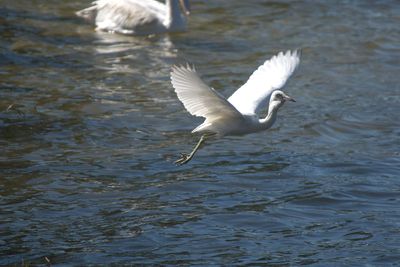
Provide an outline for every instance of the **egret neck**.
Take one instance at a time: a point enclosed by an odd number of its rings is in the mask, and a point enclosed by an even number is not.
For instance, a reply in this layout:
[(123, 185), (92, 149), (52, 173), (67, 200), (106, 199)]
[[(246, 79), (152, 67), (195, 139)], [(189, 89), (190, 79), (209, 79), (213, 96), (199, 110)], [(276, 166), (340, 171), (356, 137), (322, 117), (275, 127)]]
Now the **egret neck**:
[(274, 105), (268, 109), (270, 110), (269, 111), (266, 117), (262, 119), (259, 119), (259, 122), (260, 130), (265, 130), (270, 128), (274, 123), (276, 121), (278, 109), (279, 109), (279, 105)]

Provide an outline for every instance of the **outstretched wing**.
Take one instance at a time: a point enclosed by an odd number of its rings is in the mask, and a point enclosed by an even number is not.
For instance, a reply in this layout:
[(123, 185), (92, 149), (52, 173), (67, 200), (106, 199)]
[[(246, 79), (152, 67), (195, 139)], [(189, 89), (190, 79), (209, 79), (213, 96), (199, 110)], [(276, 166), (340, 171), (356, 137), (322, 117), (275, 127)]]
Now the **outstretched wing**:
[(205, 84), (198, 75), (194, 67), (188, 66), (173, 66), (171, 73), (171, 82), (179, 99), (189, 113), (196, 116), (205, 117), (206, 119), (211, 121), (222, 117), (226, 118), (230, 118), (238, 116), (242, 117), (238, 110), (221, 95), (216, 91)]
[(243, 114), (256, 114), (260, 109), (266, 105), (272, 92), (283, 87), (287, 80), (295, 70), (300, 60), (300, 54), (297, 50), (292, 52), (288, 51), (285, 53), (281, 52), (265, 62), (250, 76), (247, 82), (228, 98), (228, 100), (237, 110)]

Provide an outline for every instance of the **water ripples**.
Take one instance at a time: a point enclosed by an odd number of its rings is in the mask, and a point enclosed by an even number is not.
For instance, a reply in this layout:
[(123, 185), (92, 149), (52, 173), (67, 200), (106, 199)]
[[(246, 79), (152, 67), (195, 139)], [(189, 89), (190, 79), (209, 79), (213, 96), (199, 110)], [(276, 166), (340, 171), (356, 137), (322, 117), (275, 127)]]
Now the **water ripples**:
[[(138, 38), (94, 32), (92, 27), (73, 17), (73, 11), (83, 8), (86, 4), (75, 1), (51, 1), (38, 5), (34, 1), (6, 1), (0, 11), (0, 144), (3, 152), (0, 156), (0, 245), (1, 265), (46, 264), (45, 256), (54, 264), (90, 265), (115, 264), (182, 265), (345, 265), (389, 265), (399, 263), (399, 145), (398, 64), (396, 59), (398, 32), (397, 2), (373, 3), (355, 2), (338, 4), (307, 2), (267, 3), (263, 1), (193, 1), (193, 13), (187, 33)], [(274, 127), (267, 132), (209, 142), (189, 165), (176, 167), (173, 163), (179, 153), (191, 149), (198, 137), (189, 132), (202, 121), (189, 115), (177, 99), (169, 81), (170, 66), (176, 63), (193, 62), (205, 81), (227, 97), (239, 87), (259, 64), (279, 50), (304, 48), (300, 67), (284, 89), (298, 101), (283, 109)]]

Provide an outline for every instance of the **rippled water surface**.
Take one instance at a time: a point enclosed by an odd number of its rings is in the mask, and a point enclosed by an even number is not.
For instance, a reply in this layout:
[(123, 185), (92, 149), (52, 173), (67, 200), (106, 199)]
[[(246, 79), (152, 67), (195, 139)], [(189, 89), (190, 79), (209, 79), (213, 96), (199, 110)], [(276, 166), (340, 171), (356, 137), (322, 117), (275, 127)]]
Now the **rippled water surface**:
[[(363, 266), (393, 266), (400, 263), (400, 85), (400, 5), (398, 1), (215, 1), (193, 0), (189, 28), (187, 33), (139, 38), (94, 32), (92, 27), (75, 18), (73, 12), (89, 5), (91, 1), (31, 0), (3, 0), (0, 9), (0, 230), (0, 265), (46, 265), (48, 259), (53, 265), (124, 264), (174, 265)], [(180, 152), (188, 152), (199, 138), (189, 132), (203, 120), (189, 115), (178, 100), (169, 82), (171, 64), (188, 61), (194, 63), (205, 81), (227, 97), (264, 61), (280, 50), (303, 48), (300, 67), (284, 89), (298, 101), (284, 105), (274, 127), (268, 131), (241, 137), (229, 137), (210, 143), (187, 165), (178, 167), (173, 164)]]

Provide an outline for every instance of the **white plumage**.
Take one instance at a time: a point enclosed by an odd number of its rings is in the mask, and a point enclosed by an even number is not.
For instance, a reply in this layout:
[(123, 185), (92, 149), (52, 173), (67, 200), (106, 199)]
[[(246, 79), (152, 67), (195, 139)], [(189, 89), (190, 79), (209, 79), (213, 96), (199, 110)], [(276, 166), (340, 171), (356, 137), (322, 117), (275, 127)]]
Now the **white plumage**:
[[(227, 135), (241, 135), (265, 130), (271, 127), (275, 121), (278, 110), (287, 100), (294, 101), (293, 99), (280, 90), (299, 64), (299, 53), (288, 51), (284, 53), (281, 52), (277, 55), (266, 61), (252, 74), (246, 83), (227, 99), (216, 91), (205, 84), (198, 75), (194, 67), (188, 66), (173, 66), (171, 73), (171, 82), (179, 99), (190, 114), (197, 116), (204, 117), (205, 121), (191, 132), (197, 132), (204, 133), (194, 150), (189, 154), (182, 154), (182, 157), (175, 162), (178, 164), (183, 164), (189, 161), (205, 139), (207, 135), (212, 134), (221, 137)], [(259, 118), (257, 112), (269, 101), (268, 112), (266, 118)]]
[(265, 61), (249, 78), (247, 82), (231, 95), (227, 100), (231, 103), (243, 114), (255, 114), (259, 112), (261, 108), (265, 107), (270, 96), (273, 91), (282, 88), (285, 84), (287, 80), (298, 66), (300, 59), (298, 51), (291, 52), (290, 50), (285, 53), (281, 52), (274, 56), (270, 59)]
[(186, 67), (180, 66), (182, 67), (175, 66), (172, 68), (171, 79), (173, 86), (178, 97), (183, 104), (187, 111), (193, 115), (208, 118), (219, 116), (226, 118), (239, 118), (243, 115), (234, 108), (225, 98), (212, 88), (211, 88), (204, 83), (197, 74), (194, 68), (187, 65)]
[(93, 2), (91, 7), (76, 12), (77, 16), (81, 17), (96, 25), (96, 30), (136, 35), (143, 35), (158, 34), (168, 32), (186, 31), (187, 23), (185, 15), (189, 14), (190, 11), (189, 0), (166, 0), (166, 5), (154, 0), (98, 0)]

